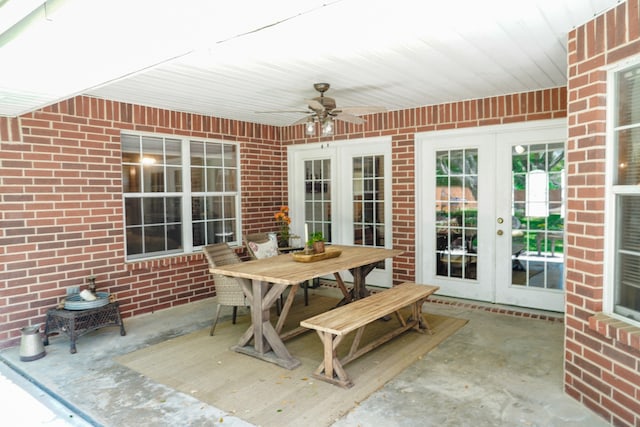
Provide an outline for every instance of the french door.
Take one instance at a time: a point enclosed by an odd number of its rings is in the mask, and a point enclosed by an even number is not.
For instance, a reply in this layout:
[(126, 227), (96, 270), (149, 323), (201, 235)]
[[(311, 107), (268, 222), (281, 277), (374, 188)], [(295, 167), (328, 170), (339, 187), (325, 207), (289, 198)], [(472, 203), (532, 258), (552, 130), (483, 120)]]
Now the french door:
[[(309, 233), (321, 231), (329, 243), (391, 248), (391, 140), (387, 137), (301, 145), (288, 147), (289, 181), (289, 204), (293, 231), (303, 237), (306, 223)], [(388, 287), (392, 285), (392, 260), (385, 260), (367, 276), (367, 284)], [(343, 272), (342, 277), (348, 281), (353, 280), (348, 272)]]
[(419, 281), (440, 286), (440, 294), (456, 297), (557, 311), (564, 311), (564, 192), (566, 122), (553, 120), (534, 123), (427, 133), (416, 136), (417, 229), (416, 262), (416, 276)]

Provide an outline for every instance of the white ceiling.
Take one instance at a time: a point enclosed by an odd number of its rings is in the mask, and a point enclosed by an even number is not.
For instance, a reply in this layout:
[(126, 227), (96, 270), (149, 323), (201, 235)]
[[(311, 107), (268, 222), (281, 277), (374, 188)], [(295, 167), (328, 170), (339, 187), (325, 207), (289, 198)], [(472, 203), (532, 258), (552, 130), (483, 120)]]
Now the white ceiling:
[(332, 85), (327, 95), (334, 97), (340, 107), (372, 105), (394, 110), (567, 85), (567, 32), (617, 4), (620, 0), (338, 0), (234, 1), (192, 0), (47, 0), (0, 0), (0, 115), (13, 117), (79, 94), (225, 118), (282, 126), (304, 117), (304, 113), (255, 113), (273, 110), (306, 111), (306, 100), (317, 95), (312, 84), (327, 81)]

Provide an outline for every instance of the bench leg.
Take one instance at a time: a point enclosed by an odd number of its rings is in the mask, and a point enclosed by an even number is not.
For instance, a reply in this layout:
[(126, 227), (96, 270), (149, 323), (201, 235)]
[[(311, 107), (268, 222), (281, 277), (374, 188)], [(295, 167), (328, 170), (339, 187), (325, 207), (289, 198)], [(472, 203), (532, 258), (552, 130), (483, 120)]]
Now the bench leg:
[(318, 334), (323, 344), (324, 352), (323, 361), (313, 374), (315, 378), (346, 388), (352, 387), (353, 385), (337, 356), (336, 348), (342, 340), (343, 336), (337, 336), (320, 331), (316, 331)]
[(426, 329), (430, 335), (433, 335), (433, 331), (427, 321), (424, 317), (422, 311), (422, 307), (426, 300), (416, 302), (413, 308), (413, 316), (418, 320), (418, 324), (416, 325), (416, 329), (421, 332), (420, 329)]

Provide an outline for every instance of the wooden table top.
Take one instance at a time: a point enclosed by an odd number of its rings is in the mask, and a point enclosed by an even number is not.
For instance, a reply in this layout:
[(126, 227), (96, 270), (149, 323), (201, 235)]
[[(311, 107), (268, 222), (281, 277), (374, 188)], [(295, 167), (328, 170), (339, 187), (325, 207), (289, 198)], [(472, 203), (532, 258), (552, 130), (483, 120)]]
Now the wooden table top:
[(357, 246), (329, 245), (327, 249), (343, 251), (338, 257), (312, 262), (299, 262), (294, 260), (291, 254), (284, 254), (274, 257), (221, 266), (208, 269), (212, 273), (216, 273), (228, 276), (259, 280), (271, 283), (290, 285), (298, 284), (310, 279), (378, 262), (402, 254), (402, 250)]

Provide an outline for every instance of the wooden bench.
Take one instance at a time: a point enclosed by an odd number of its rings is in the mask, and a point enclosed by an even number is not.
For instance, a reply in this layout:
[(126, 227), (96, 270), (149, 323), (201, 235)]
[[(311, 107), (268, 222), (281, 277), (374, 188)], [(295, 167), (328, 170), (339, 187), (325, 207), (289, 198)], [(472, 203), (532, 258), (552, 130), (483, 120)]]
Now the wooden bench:
[[(428, 329), (431, 334), (431, 329), (422, 315), (422, 306), (429, 296), (438, 290), (438, 286), (423, 285), (412, 283), (404, 283), (389, 289), (318, 315), (305, 320), (299, 324), (303, 327), (316, 330), (323, 344), (324, 350), (323, 362), (312, 375), (316, 378), (347, 388), (353, 385), (343, 366), (395, 337), (412, 328), (419, 332), (423, 329)], [(360, 343), (366, 325), (394, 313), (399, 322), (400, 326), (360, 348)], [(348, 354), (340, 360), (337, 356), (337, 347), (346, 335), (357, 330), (356, 334)], [(411, 311), (405, 320), (400, 310), (406, 307), (412, 307)]]

